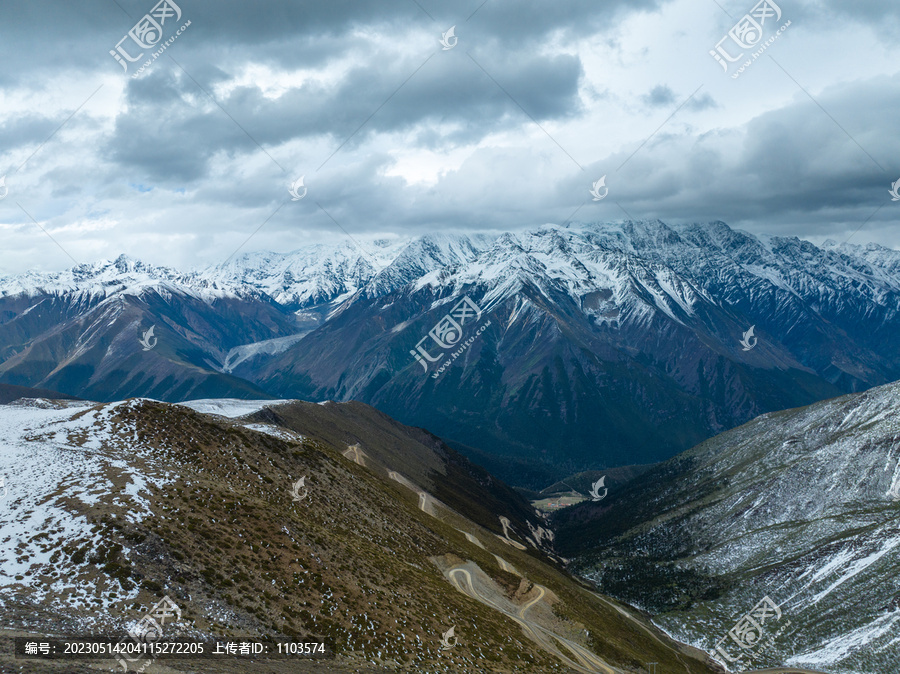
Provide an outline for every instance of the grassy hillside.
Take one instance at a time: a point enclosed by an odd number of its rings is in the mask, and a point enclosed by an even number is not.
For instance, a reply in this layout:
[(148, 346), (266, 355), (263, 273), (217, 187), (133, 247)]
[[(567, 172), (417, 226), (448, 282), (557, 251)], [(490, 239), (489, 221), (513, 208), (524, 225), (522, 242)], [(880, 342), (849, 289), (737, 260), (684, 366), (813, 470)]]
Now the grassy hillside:
[[(332, 667), (382, 667), (394, 672), (535, 672), (608, 671), (584, 664), (593, 661), (608, 663), (610, 672), (645, 672), (645, 661), (659, 661), (661, 671), (713, 672), (702, 654), (679, 647), (637, 616), (596, 597), (528, 540), (528, 505), (512, 491), (421, 430), (404, 427), (366, 406), (294, 403), (233, 420), (201, 414), (181, 406), (139, 400), (117, 407), (81, 408), (78, 429), (68, 434), (71, 446), (129, 461), (127, 470), (110, 475), (110, 488), (98, 490), (94, 502), (65, 498), (65, 508), (91, 526), (92, 536), (67, 537), (59, 531), (31, 532), (32, 546), (49, 551), (60, 582), (51, 585), (48, 568), (35, 567), (22, 575), (15, 593), (3, 593), (7, 626), (22, 631), (52, 633), (83, 632), (87, 623), (102, 632), (132, 624), (161, 596), (172, 596), (185, 613), (171, 635), (284, 635), (325, 640), (338, 656)], [(128, 485), (128, 469), (149, 476), (140, 518)], [(459, 642), (451, 649), (441, 649), (441, 635), (453, 626)], [(298, 502), (292, 496), (292, 484), (304, 476), (306, 496)], [(508, 519), (508, 540), (502, 540), (498, 512)], [(191, 661), (189, 671), (215, 671), (201, 661)], [(472, 591), (461, 578), (469, 573)], [(77, 588), (90, 588), (82, 599)]]

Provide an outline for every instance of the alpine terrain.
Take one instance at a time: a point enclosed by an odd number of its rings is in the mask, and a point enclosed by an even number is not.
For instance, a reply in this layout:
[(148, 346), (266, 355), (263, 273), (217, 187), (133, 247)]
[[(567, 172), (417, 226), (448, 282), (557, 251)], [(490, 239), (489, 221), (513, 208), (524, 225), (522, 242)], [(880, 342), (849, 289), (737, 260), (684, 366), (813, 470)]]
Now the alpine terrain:
[(894, 383), (798, 409), (766, 414), (740, 427), (717, 436), (645, 472), (599, 502), (585, 502), (553, 514), (559, 553), (574, 558), (572, 568), (596, 582), (599, 589), (654, 614), (654, 622), (672, 635), (709, 652), (732, 671), (782, 664), (841, 674), (896, 672), (900, 661), (900, 521), (900, 384)]
[(0, 382), (106, 401), (141, 395), (172, 402), (203, 397), (362, 400), (403, 422), (430, 429), (473, 460), (515, 485), (535, 489), (577, 472), (660, 461), (759, 415), (877, 386), (900, 378), (900, 253), (874, 245), (813, 244), (795, 238), (751, 236), (720, 223), (672, 225), (654, 221), (562, 227), (550, 225), (519, 233), (463, 235), (435, 234), (413, 239), (312, 247), (286, 254), (247, 253), (218, 266), (190, 272), (154, 267), (124, 257), (53, 274), (30, 274), (0, 279)]
[(254, 672), (340, 672), (381, 671), (438, 672), (646, 673), (648, 661), (667, 671), (703, 674), (721, 671), (704, 653), (673, 641), (636, 611), (598, 595), (563, 569), (544, 520), (514, 491), (422, 429), (406, 427), (363, 403), (259, 402), (213, 399), (177, 405), (141, 399), (112, 403), (24, 399), (0, 407), (0, 474), (6, 481), (0, 496), (0, 643), (0, 671), (58, 672), (95, 671), (90, 663), (67, 660), (22, 661), (10, 655), (12, 636), (124, 634), (165, 597), (178, 607), (178, 617), (164, 624), (165, 637), (291, 637), (301, 642), (324, 641), (335, 657), (331, 660), (164, 660), (165, 671)]
[[(627, 223), (620, 226), (600, 225), (569, 229), (552, 226), (464, 246), (456, 239), (436, 236), (418, 242), (415, 258), (442, 261), (427, 273), (417, 267), (408, 276), (403, 255), (345, 303), (328, 321), (254, 372), (236, 371), (271, 393), (281, 396), (363, 400), (407, 423), (429, 428), (505, 479), (521, 486), (537, 487), (580, 470), (655, 462), (763, 413), (804, 404), (891, 381), (900, 376), (900, 253), (876, 247), (817, 246), (793, 238), (760, 239), (716, 223), (674, 227), (658, 222)], [(464, 316), (466, 296), (482, 313)], [(753, 327), (748, 350), (740, 340)]]

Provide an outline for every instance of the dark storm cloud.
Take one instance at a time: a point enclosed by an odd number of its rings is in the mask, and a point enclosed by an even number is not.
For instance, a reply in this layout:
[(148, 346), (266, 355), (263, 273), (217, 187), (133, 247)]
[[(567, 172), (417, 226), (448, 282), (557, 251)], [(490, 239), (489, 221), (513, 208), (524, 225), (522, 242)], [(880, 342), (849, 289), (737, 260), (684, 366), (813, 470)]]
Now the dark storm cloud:
[[(578, 111), (578, 82), (582, 72), (579, 59), (566, 55), (546, 57), (528, 53), (512, 55), (487, 51), (473, 55), (481, 67), (461, 51), (428, 60), (411, 57), (399, 60), (386, 53), (350, 70), (341, 80), (330, 87), (314, 80), (273, 99), (264, 97), (258, 87), (240, 86), (218, 101), (237, 124), (216, 107), (204, 93), (224, 78), (221, 70), (211, 68), (201, 90), (192, 79), (160, 68), (129, 84), (127, 110), (116, 117), (116, 130), (106, 146), (107, 156), (154, 179), (196, 180), (204, 176), (209, 159), (218, 152), (255, 152), (257, 142), (268, 148), (296, 138), (325, 135), (335, 147), (349, 138), (374, 110), (378, 110), (346, 147), (349, 151), (373, 134), (415, 130), (425, 147), (444, 142), (473, 144), (492, 131), (530, 123), (520, 107), (537, 120), (569, 117)], [(448, 140), (434, 133), (435, 123), (457, 125)], [(379, 106), (415, 72), (388, 105)]]
[[(844, 229), (829, 230), (831, 220), (860, 223), (879, 206), (891, 201), (887, 192), (892, 182), (900, 177), (900, 139), (896, 132), (896, 112), (900, 107), (900, 74), (832, 88), (816, 97), (830, 116), (801, 94), (790, 105), (759, 115), (741, 128), (694, 136), (663, 133), (629, 161), (618, 176), (622, 186), (622, 204), (637, 217), (671, 217), (695, 220), (720, 218), (732, 223), (753, 221), (770, 230), (796, 231), (798, 225), (820, 224), (813, 232), (826, 234)], [(898, 211), (885, 207), (878, 215), (878, 220), (898, 221)]]
[(24, 161), (28, 155), (18, 150), (24, 146), (34, 146), (46, 140), (50, 135), (65, 119), (66, 115), (60, 114), (58, 119), (53, 119), (38, 115), (28, 115), (0, 124), (0, 146), (7, 152), (12, 151), (17, 154), (23, 154), (19, 161)]
[[(489, 0), (478, 10), (481, 0), (454, 4), (452, 8), (441, 3), (419, 1), (436, 20), (432, 21), (412, 0), (329, 0), (253, 3), (237, 0), (218, 0), (214, 2), (179, 1), (185, 19), (191, 19), (192, 45), (183, 45), (182, 53), (206, 54), (213, 63), (217, 56), (229, 53), (235, 63), (251, 54), (253, 59), (268, 59), (286, 68), (302, 63), (314, 67), (345, 50), (350, 42), (364, 40), (366, 33), (380, 27), (406, 28), (412, 24), (437, 33), (459, 23), (460, 30), (483, 38), (491, 35), (503, 41), (505, 47), (520, 41), (534, 49), (542, 38), (560, 30), (573, 35), (586, 35), (601, 29), (623, 12), (656, 8), (658, 0), (618, 1), (605, 3), (601, 12), (594, 1), (578, 0), (552, 6), (536, 0), (523, 0), (513, 3), (497, 0)], [(41, 0), (17, 0), (3, 4), (3, 46), (8, 67), (0, 70), (0, 83), (23, 82), (33, 75), (47, 70), (76, 69), (86, 71), (102, 68), (115, 71), (118, 67), (107, 53), (156, 2), (152, 0)]]
[(123, 166), (123, 174), (135, 179), (181, 184), (197, 180), (207, 173), (209, 160), (218, 152), (232, 154), (258, 151), (255, 142), (218, 108), (189, 78), (172, 74), (160, 68), (132, 83), (128, 90), (128, 110), (116, 116), (114, 133), (105, 141), (103, 152), (106, 158)]
[[(544, 0), (487, 0), (472, 0), (450, 3), (436, 0), (373, 0), (369, 1), (351, 0), (306, 0), (290, 2), (258, 4), (237, 0), (220, 0), (214, 3), (189, 3), (185, 0), (181, 5), (187, 15), (196, 16), (199, 24), (219, 41), (232, 45), (246, 44), (256, 50), (260, 43), (303, 40), (305, 36), (340, 36), (354, 29), (378, 26), (404, 26), (414, 23), (430, 30), (445, 30), (454, 24), (461, 28), (456, 33), (480, 31), (479, 36), (494, 35), (509, 42), (526, 41), (531, 43), (560, 30), (575, 36), (592, 34), (618, 20), (624, 12), (652, 10), (661, 4), (661, 0), (611, 0), (600, 6), (593, 0), (569, 0), (564, 3), (548, 3)], [(146, 11), (143, 4), (130, 0), (125, 7), (133, 8), (136, 17)]]
[[(440, 10), (440, 14), (434, 14), (430, 7), (440, 8), (443, 3), (438, 0), (418, 0), (436, 16), (456, 24), (455, 17), (465, 18), (481, 4), (480, 9), (465, 23), (476, 29), (483, 27), (486, 32), (503, 37), (507, 47), (521, 41), (533, 43), (561, 29), (571, 37), (586, 36), (601, 32), (617, 23), (626, 12), (637, 12), (654, 10), (663, 4), (663, 0), (616, 0), (600, 3), (595, 0), (569, 0), (565, 2), (549, 3), (544, 0), (518, 0), (511, 2), (504, 0), (473, 0)], [(472, 8), (469, 12), (463, 10), (464, 5)]]
[(3, 4), (2, 44), (5, 68), (0, 68), (0, 86), (22, 85), (38, 85), (42, 77), (63, 70), (77, 70), (88, 74), (97, 69), (103, 57), (109, 58), (108, 51), (133, 24), (115, 4), (108, 0), (98, 0), (34, 2), (27, 0), (17, 0)]

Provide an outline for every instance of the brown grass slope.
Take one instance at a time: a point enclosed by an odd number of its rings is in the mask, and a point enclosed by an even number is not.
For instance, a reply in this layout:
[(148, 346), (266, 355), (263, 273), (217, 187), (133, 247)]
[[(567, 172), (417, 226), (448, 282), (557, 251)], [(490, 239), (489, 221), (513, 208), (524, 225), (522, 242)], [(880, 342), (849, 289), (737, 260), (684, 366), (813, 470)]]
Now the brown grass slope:
[[(265, 410), (248, 421), (276, 424), (306, 437), (283, 438), (241, 427), (249, 419), (231, 420), (200, 414), (181, 406), (142, 401), (118, 408), (109, 423), (114, 435), (152, 448), (147, 459), (133, 458), (147, 474), (170, 474), (168, 483), (146, 496), (151, 512), (135, 523), (115, 495), (125, 488), (115, 482), (95, 505), (71, 504), (102, 533), (102, 546), (71, 540), (57, 550), (57, 560), (70, 570), (64, 582), (112, 583), (139, 595), (110, 607), (119, 625), (130, 625), (161, 597), (168, 594), (180, 604), (185, 616), (168, 635), (288, 636), (325, 640), (338, 656), (330, 666), (355, 671), (375, 666), (390, 671), (431, 672), (569, 672), (574, 670), (527, 636), (513, 619), (457, 591), (434, 559), (477, 565), (513, 607), (537, 597), (536, 584), (548, 590), (543, 606), (528, 609), (549, 628), (588, 649), (621, 672), (645, 672), (645, 662), (658, 661), (660, 671), (698, 673), (718, 671), (698, 652), (675, 644), (633, 612), (629, 615), (591, 593), (540, 550), (516, 548), (500, 540), (499, 512), (510, 518), (516, 542), (524, 539), (523, 521), (534, 516), (515, 493), (422, 430), (405, 427), (364, 405), (294, 403)], [(83, 633), (96, 615), (75, 607), (59, 611), (59, 588), (46, 580), (40, 602), (25, 592), (5, 604), (6, 626), (35, 633)], [(417, 492), (386, 475), (395, 470), (431, 496), (430, 514), (421, 509)], [(196, 660), (165, 665), (192, 671), (232, 671)], [(291, 496), (292, 483), (304, 476), (309, 495), (298, 503)], [(442, 650), (440, 637), (455, 626), (457, 646)], [(348, 445), (359, 445), (365, 467), (344, 456)], [(284, 671), (283, 664), (257, 665), (248, 671)]]

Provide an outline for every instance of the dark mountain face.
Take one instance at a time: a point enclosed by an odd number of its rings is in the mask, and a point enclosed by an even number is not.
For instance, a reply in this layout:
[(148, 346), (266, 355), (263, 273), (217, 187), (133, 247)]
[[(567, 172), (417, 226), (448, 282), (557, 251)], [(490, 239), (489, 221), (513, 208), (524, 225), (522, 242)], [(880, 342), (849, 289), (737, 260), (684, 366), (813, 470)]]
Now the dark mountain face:
[[(423, 429), (406, 427), (372, 407), (358, 402), (318, 404), (295, 400), (290, 405), (272, 406), (246, 418), (250, 421), (259, 421), (290, 429), (334, 446), (350, 448), (365, 445), (359, 450), (363, 465), (402, 468), (403, 474), (472, 521), (499, 534), (504, 533), (498, 518), (504, 516), (514, 523), (516, 530), (528, 532), (543, 524), (535, 515), (533, 508), (505, 484), (451, 449), (439, 438)], [(357, 457), (356, 451), (347, 449), (351, 458)]]
[[(409, 424), (425, 427), (502, 477), (519, 486), (542, 487), (565, 475), (606, 466), (657, 462), (758, 415), (880, 385), (900, 377), (900, 253), (875, 246), (814, 245), (792, 238), (759, 239), (719, 224), (669, 226), (657, 221), (564, 228), (550, 226), (500, 237), (435, 235), (376, 248), (377, 265), (349, 247), (319, 248), (284, 255), (250, 254), (223, 266), (187, 275), (126, 260), (76, 269), (51, 279), (27, 276), (0, 281), (0, 381), (105, 400), (140, 394), (168, 401), (221, 396), (362, 400)], [(152, 325), (160, 344), (146, 352), (139, 341)]]
[(53, 400), (75, 400), (74, 396), (69, 395), (45, 389), (38, 389), (27, 387), (3, 384), (0, 384), (0, 404), (6, 404), (24, 398), (41, 398)]
[[(895, 383), (802, 408), (768, 414), (713, 438), (645, 472), (598, 503), (585, 502), (552, 515), (559, 553), (574, 560), (572, 568), (596, 582), (600, 590), (648, 610), (667, 632), (709, 652), (735, 672), (779, 663), (841, 674), (895, 670), (900, 658), (896, 628), (900, 620), (900, 553), (900, 448), (896, 414), (900, 400), (900, 385)], [(781, 615), (765, 636), (781, 632), (764, 651), (728, 634), (765, 596), (774, 601)]]
[(230, 349), (242, 344), (290, 334), (297, 330), (295, 317), (265, 295), (222, 291), (212, 288), (190, 288), (157, 274), (154, 278), (142, 269), (124, 268), (121, 258), (118, 266), (84, 270), (76, 287), (34, 287), (27, 293), (0, 295), (0, 314), (5, 317), (0, 327), (0, 379), (9, 384), (44, 387), (89, 399), (110, 401), (138, 395), (164, 400), (180, 400), (217, 395), (245, 398), (271, 397), (252, 383), (224, 372), (221, 365)]
[[(514, 237), (508, 234), (467, 261), (385, 292), (359, 293), (333, 318), (249, 377), (278, 396), (364, 400), (407, 422), (429, 428), (495, 472), (520, 485), (545, 486), (548, 481), (586, 468), (658, 461), (764, 412), (796, 406), (890, 381), (898, 375), (897, 334), (900, 278), (885, 270), (898, 254), (886, 250), (851, 255), (784, 238), (764, 243), (720, 224), (671, 229), (660, 223), (627, 224), (620, 232), (599, 228), (571, 231), (550, 228)], [(466, 296), (483, 311), (477, 320), (461, 327), (459, 341), (445, 350), (428, 334)], [(741, 342), (751, 325), (755, 332)]]

